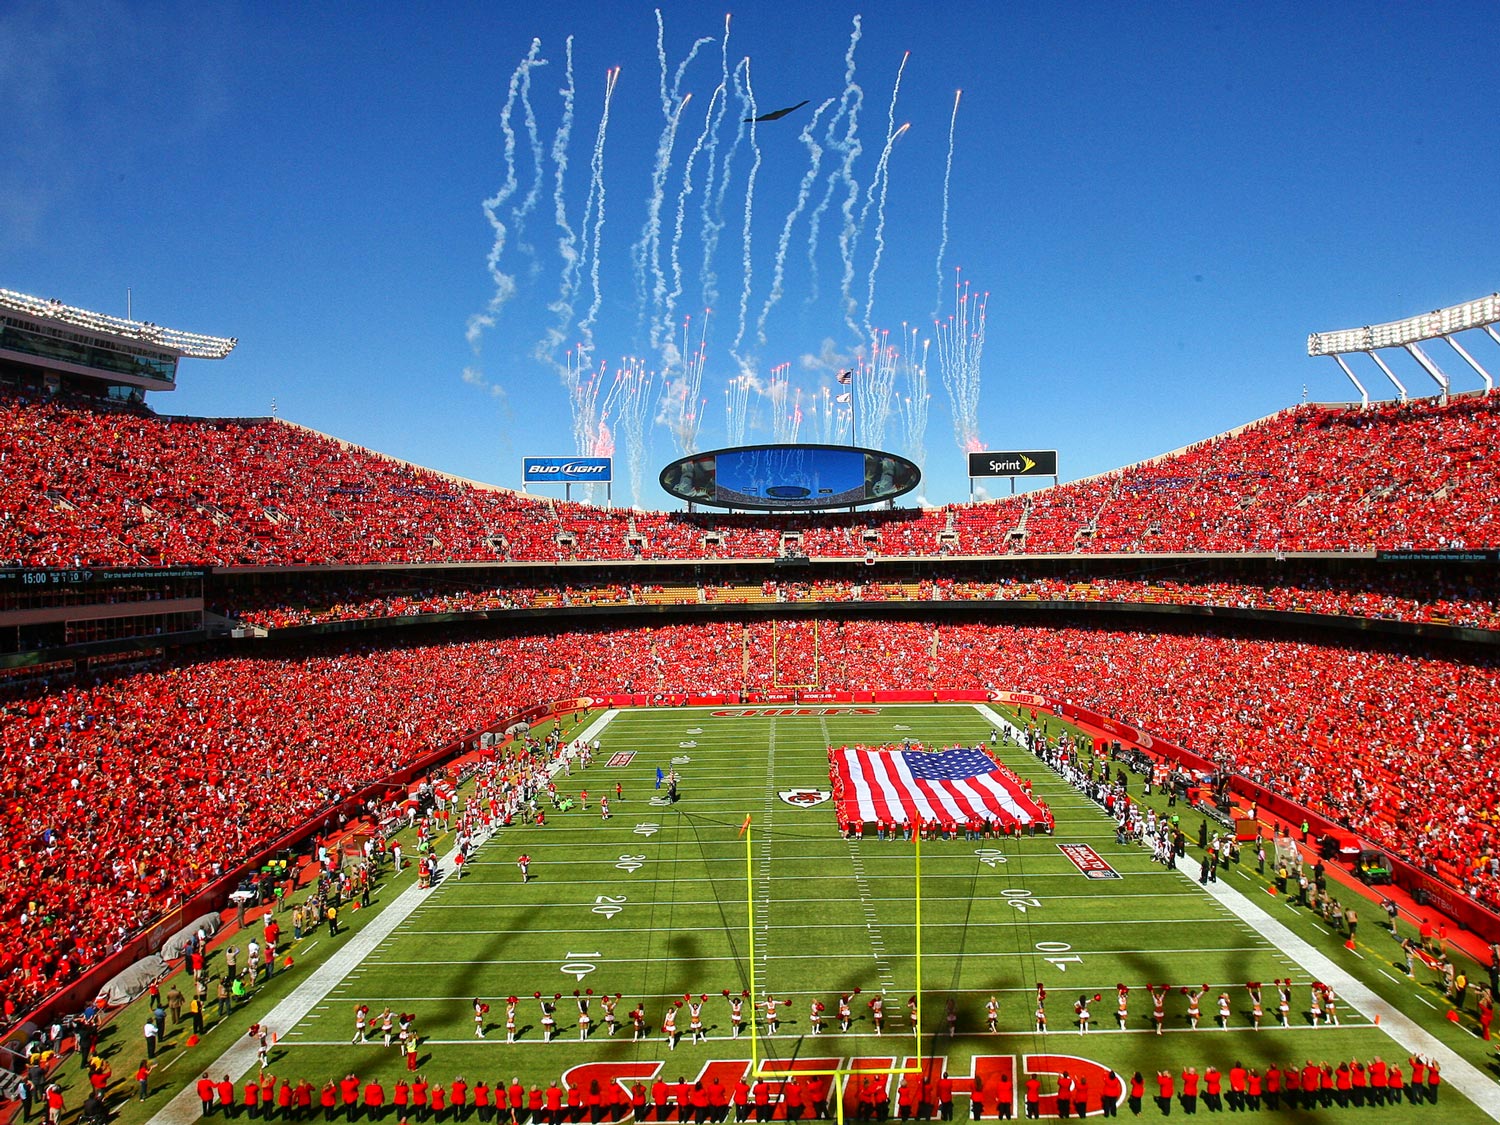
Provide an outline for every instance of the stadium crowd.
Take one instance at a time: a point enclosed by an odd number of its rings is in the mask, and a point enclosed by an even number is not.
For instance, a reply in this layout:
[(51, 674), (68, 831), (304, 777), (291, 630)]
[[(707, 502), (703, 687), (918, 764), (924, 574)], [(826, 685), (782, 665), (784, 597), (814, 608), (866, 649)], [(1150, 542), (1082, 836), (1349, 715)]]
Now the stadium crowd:
[(1500, 435), (1500, 399), (1495, 396), (1354, 409), (1302, 406), (1149, 463), (1021, 497), (945, 508), (806, 517), (645, 513), (545, 500), (477, 485), (394, 460), (279, 420), (174, 419), (63, 396), (43, 400), (9, 390), (0, 397), (0, 557), (29, 567), (207, 563), (218, 565), (408, 562), (772, 558), (791, 550), (828, 557), (1075, 552), (1274, 551), (1481, 547), (1500, 543), (1488, 451)]
[(1424, 652), (1317, 645), (1222, 632), (1144, 632), (1090, 628), (799, 619), (795, 621), (729, 621), (500, 637), (410, 648), (341, 648), (295, 658), (216, 659), (27, 695), (0, 709), (0, 827), (12, 842), (0, 859), (0, 908), (10, 940), (0, 952), (5, 1001), (13, 1012), (98, 961), (122, 940), (235, 862), (389, 771), (518, 706), (587, 693), (630, 692), (664, 700), (685, 692), (737, 691), (811, 682), (831, 690), (1013, 688), (1049, 693), (1169, 737), (1344, 824), (1382, 846), (1424, 865), (1488, 906), (1500, 905), (1500, 786), (1500, 672), (1492, 661), (1461, 662)]
[(264, 628), (420, 615), (597, 605), (821, 603), (987, 601), (1042, 601), (1192, 605), (1363, 617), (1384, 620), (1446, 624), (1483, 629), (1500, 629), (1500, 603), (1434, 575), (1422, 583), (1400, 575), (1383, 581), (1361, 575), (1338, 585), (1328, 576), (1307, 575), (1303, 582), (1264, 584), (1185, 575), (1147, 579), (1107, 577), (1045, 578), (1020, 577), (1000, 582), (946, 578), (907, 582), (833, 580), (717, 582), (667, 587), (660, 583), (585, 583), (439, 588), (425, 578), (421, 586), (382, 593), (378, 589), (392, 580), (378, 577), (360, 587), (347, 575), (337, 575), (317, 584), (302, 580), (288, 590), (241, 595), (217, 609), (227, 616)]

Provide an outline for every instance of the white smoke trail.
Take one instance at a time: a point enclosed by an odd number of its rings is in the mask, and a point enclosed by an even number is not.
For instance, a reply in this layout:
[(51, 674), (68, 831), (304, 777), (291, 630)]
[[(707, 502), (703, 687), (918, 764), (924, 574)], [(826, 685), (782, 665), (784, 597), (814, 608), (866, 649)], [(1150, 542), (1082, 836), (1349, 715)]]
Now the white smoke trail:
[(949, 239), (949, 206), (951, 177), (955, 140), (956, 121), (962, 90), (956, 90), (951, 116), (943, 185), (941, 216), (941, 233), (935, 267), (937, 283), (936, 290), (936, 298), (932, 319), (936, 320), (941, 308), (943, 292), (943, 262)]
[[(656, 9), (659, 94), (664, 123), (658, 142), (647, 205), (647, 215), (639, 240), (630, 248), (640, 313), (644, 316), (648, 307), (653, 310), (650, 326), (652, 347), (661, 346), (661, 336), (657, 327), (665, 300), (667, 285), (661, 262), (661, 214), (676, 136), (683, 112), (691, 98), (680, 96), (681, 84), (687, 70), (703, 46), (715, 41), (709, 37), (698, 38), (676, 69), (669, 88), (668, 81), (668, 63), (664, 38), (664, 20), (660, 9)], [(649, 270), (651, 284), (648, 292), (647, 279)]]
[(632, 358), (624, 362), (618, 375), (617, 415), (625, 436), (627, 468), (631, 483), (632, 503), (639, 507), (644, 499), (642, 490), (646, 460), (646, 423), (654, 405), (656, 373), (646, 367), (643, 360)]
[(786, 217), (779, 240), (774, 264), (772, 286), (757, 322), (757, 341), (763, 347), (766, 342), (765, 326), (770, 312), (783, 296), (785, 263), (795, 222), (806, 206), (812, 189), (819, 175), (823, 150), (814, 137), (814, 132), (822, 115), (835, 100), (829, 97), (817, 108), (808, 124), (802, 130), (798, 138), (809, 151), (809, 166), (800, 183), (797, 199)]
[(503, 154), (505, 165), (505, 179), (495, 195), (483, 201), (482, 209), (494, 233), (492, 246), (486, 258), (486, 265), (495, 287), (495, 291), (482, 311), (471, 316), (466, 325), (466, 339), (475, 356), (479, 354), (484, 333), (495, 325), (500, 310), (516, 291), (515, 276), (501, 269), (501, 260), (511, 231), (501, 217), (501, 209), (516, 191), (519, 185), (516, 167), (516, 135), (511, 123), (512, 115), (519, 100), (522, 83), (529, 83), (529, 72), (534, 66), (546, 65), (546, 61), (539, 58), (541, 40), (534, 37), (527, 54), (520, 62), (510, 78), (507, 97), (501, 113), (500, 123), (503, 137)]
[[(545, 162), (536, 115), (530, 99), (531, 75), (528, 67), (520, 85), (520, 103), (533, 166), (533, 176), (526, 195), (519, 206), (513, 209), (512, 213), (518, 249), (530, 256), (535, 252), (524, 240), (525, 219), (536, 209), (540, 201), (545, 167)], [(546, 65), (546, 60), (540, 60), (534, 65)]]
[(872, 311), (876, 276), (884, 248), (884, 215), (888, 181), (889, 157), (895, 140), (906, 127), (898, 131), (895, 126), (895, 113), (905, 66), (909, 60), (910, 52), (904, 52), (894, 83), (888, 109), (887, 133), (882, 151), (867, 191), (865, 201), (858, 220), (858, 229), (862, 233), (866, 226), (869, 212), (878, 193), (880, 201), (877, 223), (875, 257), (869, 273), (867, 299), (863, 323), (865, 338), (873, 334)]
[[(695, 166), (711, 134), (715, 108), (726, 96), (725, 88), (721, 85), (712, 92), (705, 116), (703, 128), (685, 162), (682, 184), (678, 194), (675, 221), (669, 256), (673, 285), (652, 327), (652, 342), (654, 347), (662, 348), (663, 344), (671, 342), (671, 332), (675, 323), (677, 302), (683, 292), (683, 276), (680, 257), (680, 250), (685, 228), (687, 201), (694, 189)], [(670, 354), (664, 355), (663, 372), (669, 373), (680, 359), (673, 344)]]
[(900, 349), (889, 345), (889, 333), (883, 329), (872, 334), (870, 341), (870, 355), (855, 373), (852, 383), (859, 408), (855, 415), (856, 441), (862, 446), (879, 449), (884, 447), (885, 433), (891, 412)]
[(918, 349), (918, 328), (903, 324), (903, 339), (901, 365), (902, 384), (904, 393), (900, 403), (904, 437), (907, 456), (921, 469), (925, 464), (925, 433), (931, 396), (928, 391), (927, 363), (930, 341), (923, 341)]
[(556, 369), (566, 382), (567, 366), (559, 363), (556, 356), (566, 336), (575, 311), (574, 299), (579, 279), (579, 258), (576, 233), (569, 221), (564, 190), (569, 157), (569, 145), (574, 118), (576, 90), (573, 66), (573, 36), (566, 39), (565, 85), (558, 91), (563, 103), (562, 116), (553, 140), (550, 153), (554, 168), (553, 202), (555, 223), (559, 231), (558, 250), (562, 265), (560, 286), (557, 298), (547, 306), (556, 319), (533, 350), (534, 357)]
[[(583, 227), (585, 235), (581, 258), (589, 263), (592, 294), (592, 301), (579, 325), (581, 341), (580, 349), (586, 357), (591, 355), (594, 346), (593, 329), (602, 305), (602, 294), (600, 268), (602, 236), (605, 218), (604, 150), (612, 99), (621, 70), (617, 67), (607, 72), (601, 115), (591, 162), (590, 186), (585, 208)], [(590, 230), (590, 218), (594, 222)]]
[(727, 91), (730, 84), (730, 70), (728, 62), (730, 19), (726, 14), (724, 36), (721, 47), (721, 74), (718, 89), (726, 92), (719, 101), (717, 114), (713, 118), (705, 153), (704, 187), (700, 203), (700, 242), (703, 255), (699, 276), (702, 303), (711, 308), (718, 304), (717, 275), (713, 264), (719, 235), (724, 226), (723, 208), (734, 151), (744, 133), (743, 123), (738, 127), (734, 142), (720, 169), (718, 161), (718, 147), (721, 128), (728, 105)]
[(706, 358), (706, 335), (709, 316), (705, 313), (696, 348), (690, 343), (691, 318), (686, 318), (683, 325), (680, 351), (682, 358), (682, 373), (677, 379), (665, 379), (661, 405), (657, 420), (673, 434), (683, 455), (690, 455), (697, 451), (697, 441), (705, 402), (700, 400), (700, 395)]
[(955, 277), (955, 312), (944, 322), (936, 322), (935, 329), (940, 375), (949, 397), (956, 444), (962, 453), (980, 450), (977, 419), (982, 355), (985, 341), (987, 295), (981, 297), (971, 294), (969, 284)]
[[(845, 156), (845, 165), (849, 162), (847, 144), (853, 134), (854, 124), (850, 114), (856, 115), (863, 98), (862, 89), (854, 82), (856, 49), (862, 34), (860, 15), (854, 15), (852, 22), (852, 30), (845, 56), (845, 85), (838, 109), (829, 121), (825, 140), (827, 147)], [(823, 216), (830, 204), (840, 179), (840, 172), (836, 170), (829, 174), (824, 195), (810, 215), (808, 257), (810, 272), (809, 304), (816, 301), (818, 292), (817, 246)], [(846, 122), (846, 135), (842, 141), (838, 136), (837, 131), (840, 121)]]
[(730, 352), (743, 369), (748, 364), (740, 349), (747, 329), (753, 277), (752, 240), (752, 214), (755, 188), (762, 157), (757, 139), (755, 119), (758, 115), (750, 74), (750, 60), (747, 55), (734, 72), (734, 86), (749, 119), (749, 136), (753, 159), (746, 183), (742, 230), (742, 262), (743, 278), (739, 309), (738, 328)]
[(908, 125), (903, 124), (886, 143), (879, 160), (869, 190), (869, 196), (874, 197), (878, 186), (877, 218), (874, 239), (874, 253), (869, 270), (865, 319), (867, 335), (872, 332), (871, 317), (875, 299), (876, 281), (885, 249), (885, 235), (886, 207), (889, 179), (889, 160), (893, 145), (907, 129)]
[(763, 393), (764, 387), (753, 373), (739, 373), (728, 380), (725, 390), (726, 398), (726, 438), (729, 445), (736, 446), (744, 443), (749, 412), (750, 397), (752, 393)]

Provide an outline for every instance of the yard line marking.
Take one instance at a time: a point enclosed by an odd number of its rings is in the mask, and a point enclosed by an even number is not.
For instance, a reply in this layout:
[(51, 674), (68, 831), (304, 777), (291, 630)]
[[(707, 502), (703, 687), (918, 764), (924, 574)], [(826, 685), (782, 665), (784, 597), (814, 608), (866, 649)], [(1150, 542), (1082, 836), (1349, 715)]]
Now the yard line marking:
[[(264, 1016), (264, 1022), (276, 1028), (291, 1029), (312, 1012), (313, 1007), (335, 991), (353, 971), (369, 960), (372, 952), (430, 896), (443, 888), (421, 888), (414, 882), (385, 905), (379, 913), (311, 973)], [(149, 1119), (149, 1125), (196, 1125), (201, 1119), (201, 1105), (194, 1087), (189, 1084)], [(257, 1044), (243, 1036), (234, 1040), (218, 1059), (204, 1067), (212, 1073), (229, 1075), (232, 1082), (249, 1071), (256, 1061)], [(619, 713), (612, 708), (596, 719), (580, 737), (593, 740)], [(449, 852), (441, 861), (444, 868), (451, 871), (454, 852)]]
[(1394, 983), (1402, 983), (1396, 978), (1382, 969), (1377, 968), (1377, 971)]
[[(1263, 936), (1296, 960), (1297, 964), (1316, 979), (1330, 983), (1349, 1006), (1381, 1016), (1379, 1028), (1409, 1056), (1422, 1055), (1438, 1060), (1445, 1080), (1493, 1118), (1500, 1119), (1500, 1090), (1490, 1078), (1401, 1011), (1384, 1000), (1279, 920), (1261, 909), (1258, 903), (1223, 884), (1210, 884), (1205, 890), (1260, 930)], [(1435, 1010), (1434, 1006), (1418, 993), (1417, 998)]]

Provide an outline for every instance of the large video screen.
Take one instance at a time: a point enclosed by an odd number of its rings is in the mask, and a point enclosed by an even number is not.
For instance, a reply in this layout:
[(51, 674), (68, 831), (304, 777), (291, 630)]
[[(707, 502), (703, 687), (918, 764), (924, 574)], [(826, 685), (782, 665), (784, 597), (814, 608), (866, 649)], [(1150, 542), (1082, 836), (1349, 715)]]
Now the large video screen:
[(660, 477), (661, 486), (671, 495), (695, 503), (728, 508), (763, 510), (809, 510), (855, 506), (893, 499), (916, 488), (921, 473), (912, 461), (890, 453), (845, 446), (785, 444), (733, 448), (708, 452), (681, 459), (664, 468)]

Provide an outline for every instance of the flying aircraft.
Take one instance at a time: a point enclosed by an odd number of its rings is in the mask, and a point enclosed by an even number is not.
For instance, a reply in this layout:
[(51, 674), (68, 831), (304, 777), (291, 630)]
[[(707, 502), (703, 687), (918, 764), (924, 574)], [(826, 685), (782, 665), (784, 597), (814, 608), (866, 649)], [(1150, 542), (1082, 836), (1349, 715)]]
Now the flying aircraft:
[(795, 105), (775, 110), (756, 117), (743, 119), (744, 122), (766, 122), (780, 119), (808, 104), (810, 100), (804, 100)]

